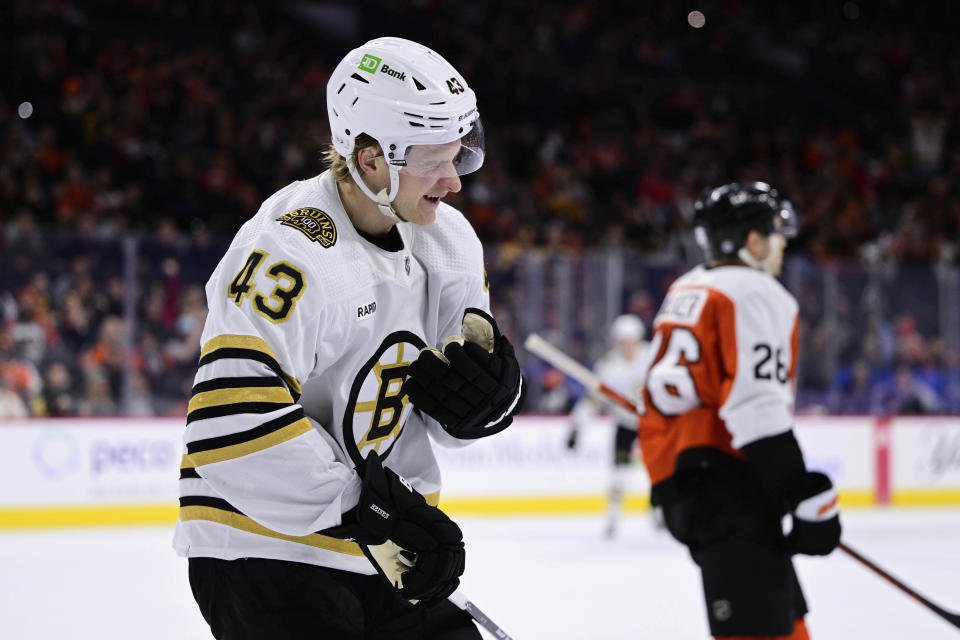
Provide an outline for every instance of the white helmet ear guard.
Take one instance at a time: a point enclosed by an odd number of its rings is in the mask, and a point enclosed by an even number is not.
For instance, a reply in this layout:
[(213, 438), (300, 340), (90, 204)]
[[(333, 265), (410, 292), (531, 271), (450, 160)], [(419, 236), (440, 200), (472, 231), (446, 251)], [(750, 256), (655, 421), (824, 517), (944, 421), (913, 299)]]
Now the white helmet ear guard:
[[(396, 196), (400, 172), (422, 177), (450, 177), (473, 172), (482, 165), (484, 154), (484, 138), (474, 93), (465, 80), (443, 57), (427, 47), (401, 38), (386, 37), (372, 40), (348, 53), (332, 73), (327, 86), (327, 106), (333, 146), (347, 160), (350, 173), (359, 188), (391, 218), (397, 219), (390, 204)], [(372, 136), (381, 147), (390, 172), (390, 186), (376, 195), (368, 188), (351, 160), (357, 136), (362, 133)]]

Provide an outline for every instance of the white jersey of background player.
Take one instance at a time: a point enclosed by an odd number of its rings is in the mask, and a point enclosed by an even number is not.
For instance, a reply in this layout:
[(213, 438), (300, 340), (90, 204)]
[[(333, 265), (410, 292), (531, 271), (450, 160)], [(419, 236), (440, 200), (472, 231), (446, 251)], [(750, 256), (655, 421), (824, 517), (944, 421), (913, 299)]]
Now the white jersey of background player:
[[(511, 348), (490, 317), (481, 243), (465, 217), (440, 199), (460, 189), (459, 175), (478, 169), (483, 159), (483, 133), (473, 93), (453, 67), (429, 48), (398, 38), (380, 38), (349, 53), (332, 74), (327, 90), (334, 149), (331, 170), (277, 191), (240, 230), (206, 286), (209, 313), (203, 334), (200, 365), (188, 411), (175, 548), (197, 566), (213, 566), (202, 591), (236, 580), (234, 564), (193, 560), (253, 558), (295, 562), (359, 574), (383, 574), (372, 579), (410, 600), (440, 601), (454, 589), (463, 570), (462, 533), (436, 506), (442, 478), (430, 442), (456, 447), (506, 428), (522, 402), (522, 379)], [(355, 579), (297, 569), (319, 585), (311, 598), (331, 597), (326, 610), (352, 610), (341, 594)], [(232, 623), (207, 610), (195, 584), (195, 594), (212, 629)], [(325, 627), (312, 624), (286, 632), (284, 637), (321, 635)], [(395, 612), (367, 611), (366, 616), (379, 622), (408, 615), (402, 607)], [(273, 587), (278, 601), (293, 598), (281, 578)], [(446, 336), (465, 335), (439, 352)], [(358, 618), (356, 627), (370, 631), (371, 622)], [(401, 559), (401, 548), (419, 554)], [(281, 607), (270, 625), (284, 620)], [(464, 383), (445, 387), (437, 379)], [(339, 581), (327, 595), (323, 585)], [(240, 596), (223, 606), (236, 608)], [(269, 597), (255, 606), (270, 608)]]
[[(599, 411), (609, 411), (616, 421), (616, 430), (614, 438), (613, 469), (608, 509), (607, 536), (615, 534), (631, 459), (631, 452), (637, 437), (636, 414), (598, 396), (586, 394), (574, 406), (571, 413), (572, 424), (567, 443), (569, 448), (575, 448), (580, 429), (590, 423)], [(643, 340), (645, 331), (644, 323), (638, 317), (627, 314), (616, 318), (610, 328), (610, 338), (614, 345), (595, 365), (594, 372), (603, 383), (634, 403), (638, 402), (646, 371), (645, 354), (649, 343)]]

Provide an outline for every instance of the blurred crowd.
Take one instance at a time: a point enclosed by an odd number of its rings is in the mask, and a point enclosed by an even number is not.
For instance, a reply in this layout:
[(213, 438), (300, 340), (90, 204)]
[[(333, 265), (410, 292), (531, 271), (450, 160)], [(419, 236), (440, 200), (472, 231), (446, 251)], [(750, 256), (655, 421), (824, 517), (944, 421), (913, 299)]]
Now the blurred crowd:
[[(320, 152), (329, 139), (325, 113), (325, 79), (346, 50), (371, 37), (393, 33), (431, 44), (455, 64), (476, 89), (487, 132), (487, 162), (450, 201), (465, 212), (491, 250), (488, 271), (507, 314), (527, 297), (522, 257), (534, 250), (576, 262), (585, 251), (622, 251), (639, 255), (646, 264), (685, 266), (699, 258), (687, 234), (694, 198), (703, 187), (735, 179), (761, 179), (778, 185), (793, 200), (804, 222), (784, 281), (802, 300), (804, 353), (823, 355), (801, 365), (800, 399), (809, 409), (839, 412), (931, 412), (951, 410), (960, 360), (955, 339), (941, 331), (957, 296), (944, 295), (939, 272), (960, 265), (960, 131), (955, 124), (960, 101), (960, 44), (956, 41), (957, 11), (949, 2), (830, 2), (801, 5), (719, 0), (700, 3), (707, 24), (697, 30), (687, 23), (687, 4), (571, 1), (558, 3), (428, 0), (344, 4), (277, 2), (15, 0), (0, 5), (0, 246), (0, 415), (182, 414), (195, 365), (204, 313), (203, 284), (235, 230), (274, 189), (320, 171)], [(586, 358), (580, 335), (592, 327), (587, 319), (566, 347)], [(662, 291), (650, 286), (642, 312), (651, 314)]]

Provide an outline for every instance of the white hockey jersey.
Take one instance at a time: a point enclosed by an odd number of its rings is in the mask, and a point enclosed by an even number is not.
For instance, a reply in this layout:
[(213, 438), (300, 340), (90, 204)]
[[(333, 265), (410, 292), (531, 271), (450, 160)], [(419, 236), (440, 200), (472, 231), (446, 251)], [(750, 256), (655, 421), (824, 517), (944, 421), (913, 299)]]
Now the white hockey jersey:
[(650, 366), (643, 391), (639, 432), (641, 451), (653, 485), (673, 475), (676, 458), (681, 451), (695, 447), (713, 447), (741, 458), (740, 448), (751, 442), (791, 430), (793, 423), (794, 383), (798, 335), (797, 330), (798, 302), (772, 275), (744, 266), (697, 267), (682, 276), (670, 288), (654, 322), (654, 335), (650, 347)]
[(459, 334), (465, 307), (490, 310), (480, 241), (462, 213), (441, 202), (435, 223), (429, 226), (397, 225), (404, 247), (389, 252), (360, 237), (345, 213), (331, 173), (325, 174), (292, 184), (271, 196), (240, 230), (205, 287), (209, 310), (203, 333), (200, 363), (189, 405), (180, 480), (180, 513), (173, 544), (179, 555), (228, 559), (255, 557), (297, 561), (363, 573), (375, 572), (356, 544), (316, 533), (341, 522), (341, 514), (356, 505), (362, 482), (353, 467), (371, 450), (377, 450), (385, 465), (408, 479), (433, 505), (437, 503), (442, 480), (430, 440), (449, 447), (467, 444), (448, 435), (435, 421), (417, 411), (400, 392), (407, 368), (423, 346), (439, 346), (447, 336)]
[[(647, 366), (645, 355), (649, 342), (641, 341), (635, 354), (629, 359), (617, 348), (611, 349), (595, 365), (594, 372), (604, 384), (632, 402), (637, 403), (645, 378)], [(599, 408), (605, 404), (614, 416), (618, 425), (631, 429), (636, 429), (636, 414), (608, 401), (603, 403), (603, 399), (587, 395), (580, 399), (574, 407), (571, 414), (575, 427), (579, 428), (595, 416)]]

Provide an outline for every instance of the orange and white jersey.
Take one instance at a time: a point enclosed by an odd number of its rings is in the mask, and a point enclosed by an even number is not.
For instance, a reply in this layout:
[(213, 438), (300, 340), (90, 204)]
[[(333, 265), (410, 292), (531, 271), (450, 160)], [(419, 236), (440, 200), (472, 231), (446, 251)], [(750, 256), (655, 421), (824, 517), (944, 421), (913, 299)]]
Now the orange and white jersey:
[(797, 301), (773, 276), (751, 267), (730, 265), (710, 268), (697, 266), (672, 284), (654, 321), (654, 334), (649, 351), (649, 367), (642, 396), (639, 436), (642, 453), (653, 485), (673, 475), (677, 454), (692, 447), (713, 447), (742, 458), (739, 449), (750, 442), (791, 430), (793, 422), (794, 384), (797, 344)]

